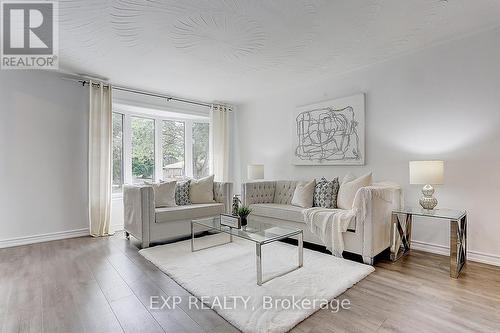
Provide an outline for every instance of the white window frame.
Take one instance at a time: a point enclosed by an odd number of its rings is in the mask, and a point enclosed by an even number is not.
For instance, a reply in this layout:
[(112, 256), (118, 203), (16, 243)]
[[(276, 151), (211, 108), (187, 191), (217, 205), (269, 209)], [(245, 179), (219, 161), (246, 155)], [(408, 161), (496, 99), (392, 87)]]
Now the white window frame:
[[(121, 150), (122, 148), (121, 165), (121, 176), (122, 186), (122, 188), (124, 183), (125, 185), (125, 172), (124, 174), (125, 166), (125, 153), (124, 149), (125, 145), (125, 139), (124, 135), (125, 131), (125, 118), (123, 114), (116, 112), (116, 113), (121, 115), (122, 116), (121, 120), (122, 130), (122, 145)], [(112, 193), (112, 197), (121, 196), (121, 192), (117, 192), (119, 193)], [(112, 155), (113, 153), (113, 148), (115, 147), (112, 147)], [(112, 144), (113, 146), (113, 142), (112, 140)], [(113, 183), (113, 178), (112, 181)]]
[[(122, 114), (123, 116), (123, 178), (124, 184), (132, 184), (132, 141), (131, 118), (136, 117), (150, 119), (154, 120), (155, 136), (155, 171), (153, 177), (155, 182), (163, 178), (162, 153), (162, 121), (170, 121), (183, 122), (185, 127), (184, 144), (184, 153), (185, 177), (193, 177), (193, 153), (192, 148), (193, 144), (192, 131), (193, 123), (210, 123), (210, 117), (197, 119), (188, 119), (180, 117), (171, 117), (153, 116), (149, 114), (140, 113), (122, 109), (119, 107), (113, 106), (112, 112)], [(122, 197), (122, 193), (115, 193), (112, 197)], [(209, 142), (209, 151), (211, 151), (211, 142)]]

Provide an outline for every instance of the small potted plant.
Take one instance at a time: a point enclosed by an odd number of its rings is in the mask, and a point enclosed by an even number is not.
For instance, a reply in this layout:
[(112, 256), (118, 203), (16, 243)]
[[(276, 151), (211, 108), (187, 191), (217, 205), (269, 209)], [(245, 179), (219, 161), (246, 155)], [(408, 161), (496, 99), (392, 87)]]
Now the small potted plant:
[(247, 224), (247, 219), (248, 215), (253, 211), (247, 206), (242, 206), (238, 208), (238, 215), (240, 216), (241, 220), (241, 224), (242, 226), (246, 226)]

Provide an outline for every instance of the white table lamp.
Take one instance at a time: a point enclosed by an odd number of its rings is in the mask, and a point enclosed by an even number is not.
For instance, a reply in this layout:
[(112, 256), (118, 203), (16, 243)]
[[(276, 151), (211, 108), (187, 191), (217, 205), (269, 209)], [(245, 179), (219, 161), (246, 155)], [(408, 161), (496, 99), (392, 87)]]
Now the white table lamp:
[(252, 164), (247, 166), (247, 178), (250, 180), (255, 180), (264, 179), (264, 165), (260, 164)]
[(434, 195), (434, 189), (432, 185), (436, 185), (443, 184), (444, 172), (444, 161), (410, 161), (409, 164), (410, 184), (418, 184), (425, 185), (422, 190), (423, 196), (419, 201), (420, 205), (425, 209), (431, 210), (435, 208), (438, 202)]

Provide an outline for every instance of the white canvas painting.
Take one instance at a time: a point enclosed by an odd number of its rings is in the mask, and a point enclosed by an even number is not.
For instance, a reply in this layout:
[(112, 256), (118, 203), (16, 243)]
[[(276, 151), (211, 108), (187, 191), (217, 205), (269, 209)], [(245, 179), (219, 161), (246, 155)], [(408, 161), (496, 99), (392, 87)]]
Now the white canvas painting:
[(365, 98), (363, 94), (351, 96), (300, 107), (296, 109), (293, 122), (294, 126), (293, 141), (293, 164), (298, 165), (363, 165), (365, 160)]

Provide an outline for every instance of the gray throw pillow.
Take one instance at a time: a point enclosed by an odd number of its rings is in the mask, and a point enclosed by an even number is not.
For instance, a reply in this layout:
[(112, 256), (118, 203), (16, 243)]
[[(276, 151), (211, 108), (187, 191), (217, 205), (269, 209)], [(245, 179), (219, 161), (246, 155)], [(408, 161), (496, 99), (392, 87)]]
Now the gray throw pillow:
[(332, 182), (333, 182), (332, 202), (332, 208), (336, 209), (338, 208), (337, 201), (338, 194), (340, 187), (340, 183), (338, 177), (335, 177)]
[(212, 175), (199, 179), (192, 179), (190, 185), (189, 194), (191, 203), (196, 204), (211, 203), (215, 202), (214, 199), (214, 175)]
[(316, 182), (313, 178), (313, 180), (309, 182), (299, 182), (295, 188), (291, 203), (291, 205), (305, 208), (309, 208), (313, 207), (314, 192), (315, 190)]
[(323, 177), (317, 182), (314, 193), (314, 204), (313, 202), (314, 207), (319, 207), (328, 208), (332, 209), (337, 208), (337, 196), (340, 185), (337, 177), (330, 181)]
[(190, 191), (189, 193), (191, 180), (185, 180), (187, 181), (182, 181), (177, 183), (175, 191), (175, 198), (176, 204), (180, 206), (183, 205), (189, 205), (191, 204), (190, 197)]

